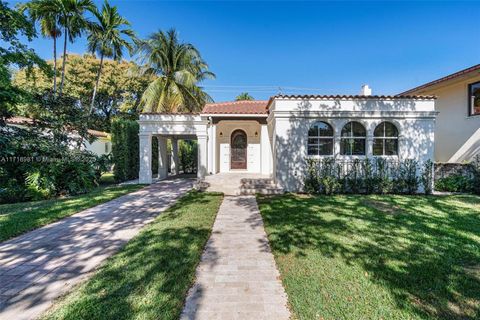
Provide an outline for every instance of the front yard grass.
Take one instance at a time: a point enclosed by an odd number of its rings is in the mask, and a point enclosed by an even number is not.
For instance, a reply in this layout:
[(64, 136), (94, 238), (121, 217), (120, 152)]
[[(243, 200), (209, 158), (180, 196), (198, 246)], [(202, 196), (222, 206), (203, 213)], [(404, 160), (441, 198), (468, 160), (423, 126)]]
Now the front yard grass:
[(179, 318), (187, 292), (194, 280), (195, 270), (199, 262), (204, 247), (210, 235), (212, 226), (223, 197), (221, 194), (191, 192), (176, 202), (176, 204), (160, 215), (137, 236), (127, 243), (122, 250), (108, 259), (92, 278), (75, 289), (64, 297), (45, 315), (44, 319), (158, 319), (166, 320)]
[(275, 197), (259, 196), (259, 205), (270, 242), (294, 316), (299, 319), (480, 319), (480, 197), (466, 195), (436, 196), (310, 196), (289, 194)]
[(0, 205), (0, 242), (19, 235), (26, 232), (54, 222), (83, 210), (100, 204), (137, 190), (143, 187), (142, 185), (125, 185), (121, 186), (99, 187), (86, 194), (61, 199), (55, 199), (39, 201)]

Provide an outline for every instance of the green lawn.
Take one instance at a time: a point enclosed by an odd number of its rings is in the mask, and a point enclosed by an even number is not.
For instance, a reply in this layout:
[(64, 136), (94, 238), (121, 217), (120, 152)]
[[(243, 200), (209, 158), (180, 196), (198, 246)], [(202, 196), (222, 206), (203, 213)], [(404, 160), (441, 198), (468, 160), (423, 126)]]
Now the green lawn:
[(443, 196), (320, 196), (284, 195), (275, 197), (259, 196), (259, 204), (267, 232), (289, 299), (291, 309), (297, 319), (480, 319), (480, 197), (465, 195)]
[(143, 187), (142, 185), (126, 185), (122, 186), (100, 187), (86, 194), (62, 199), (55, 199), (31, 202), (26, 202), (11, 204), (4, 204), (0, 205), (0, 242), (21, 234), (48, 224), (83, 210), (108, 201), (137, 190)]
[(214, 220), (222, 199), (222, 194), (190, 192), (143, 230), (139, 235), (134, 238), (118, 253), (109, 258), (93, 277), (61, 299), (54, 308), (45, 315), (45, 319), (163, 319), (161, 320), (178, 319), (189, 287), (193, 284), (195, 271), (198, 264), (204, 247), (210, 235)]

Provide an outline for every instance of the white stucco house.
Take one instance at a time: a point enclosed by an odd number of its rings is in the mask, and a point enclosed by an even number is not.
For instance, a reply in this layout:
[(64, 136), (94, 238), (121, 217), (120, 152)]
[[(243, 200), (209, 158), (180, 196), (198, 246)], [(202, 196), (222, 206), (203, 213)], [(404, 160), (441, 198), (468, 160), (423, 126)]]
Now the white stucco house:
[(302, 188), (307, 158), (334, 157), (338, 159), (349, 159), (371, 157), (385, 157), (391, 159), (415, 159), (421, 164), (429, 159), (434, 161), (434, 134), (436, 113), (434, 97), (406, 95), (394, 96), (371, 96), (368, 87), (364, 87), (361, 95), (276, 95), (265, 101), (241, 101), (207, 104), (199, 114), (178, 114), (144, 113), (140, 115), (140, 183), (152, 183), (152, 139), (159, 139), (159, 178), (167, 177), (167, 139), (171, 139), (173, 156), (172, 169), (175, 174), (178, 163), (178, 153), (177, 140), (182, 139), (198, 139), (198, 178), (216, 174), (232, 172), (256, 173), (272, 178), (284, 191), (298, 191)]
[[(91, 141), (83, 141), (82, 149), (89, 151), (99, 156), (109, 154), (112, 149), (111, 139), (110, 134), (102, 131), (95, 130), (89, 129), (88, 132), (91, 136), (95, 137), (95, 140)], [(34, 120), (30, 118), (19, 116), (15, 116), (10, 118), (7, 118), (6, 123), (9, 126), (14, 126), (22, 128), (26, 128), (30, 126), (34, 125)], [(79, 136), (72, 133), (73, 138)]]
[(476, 155), (480, 155), (480, 64), (478, 64), (419, 86), (404, 92), (400, 95), (432, 95), (436, 96), (436, 109), (439, 113), (436, 121), (435, 130), (435, 162), (458, 163), (471, 161)]

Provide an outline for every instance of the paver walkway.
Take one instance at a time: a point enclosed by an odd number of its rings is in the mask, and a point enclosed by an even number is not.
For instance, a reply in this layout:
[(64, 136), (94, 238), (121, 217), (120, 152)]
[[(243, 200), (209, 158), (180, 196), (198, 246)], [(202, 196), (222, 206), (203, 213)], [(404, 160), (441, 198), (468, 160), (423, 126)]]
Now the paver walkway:
[(288, 319), (290, 314), (287, 308), (287, 297), (279, 278), (279, 274), (274, 261), (263, 226), (263, 222), (254, 196), (238, 196), (234, 197), (225, 197), (219, 211), (213, 227), (212, 235), (208, 242), (200, 264), (196, 272), (196, 282), (188, 294), (181, 319), (220, 319), (224, 320), (231, 319)]
[(156, 216), (167, 208), (192, 187), (194, 180), (178, 179), (163, 181), (97, 206), (78, 213), (54, 223), (0, 244), (0, 319), (15, 320), (36, 318), (49, 307), (54, 299), (68, 291), (74, 285), (81, 281), (103, 261), (115, 252), (130, 239), (137, 234), (142, 227), (153, 220)]

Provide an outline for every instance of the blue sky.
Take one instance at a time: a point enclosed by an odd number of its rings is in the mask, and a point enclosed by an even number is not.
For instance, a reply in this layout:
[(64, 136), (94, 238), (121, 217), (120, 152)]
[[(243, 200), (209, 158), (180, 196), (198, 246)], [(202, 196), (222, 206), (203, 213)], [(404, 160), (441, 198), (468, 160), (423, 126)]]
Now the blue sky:
[[(373, 89), (374, 94), (394, 94), (466, 67), (480, 63), (480, 2), (473, 1), (465, 2), (365, 2), (361, 1), (351, 2), (256, 2), (252, 1), (236, 2), (203, 2), (199, 1), (185, 2), (143, 1), (138, 0), (111, 1), (129, 21), (140, 37), (145, 37), (159, 29), (176, 28), (182, 40), (194, 44), (201, 52), (218, 79), (204, 83), (206, 89), (216, 101), (232, 100), (239, 92), (247, 91), (257, 99), (265, 99), (281, 90), (285, 93), (353, 94), (358, 93), (362, 84), (369, 84)], [(43, 58), (52, 58), (51, 41), (39, 38), (31, 45)], [(81, 53), (85, 51), (85, 39), (79, 39), (74, 45), (69, 44), (69, 52)]]

